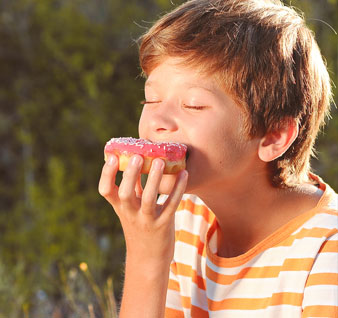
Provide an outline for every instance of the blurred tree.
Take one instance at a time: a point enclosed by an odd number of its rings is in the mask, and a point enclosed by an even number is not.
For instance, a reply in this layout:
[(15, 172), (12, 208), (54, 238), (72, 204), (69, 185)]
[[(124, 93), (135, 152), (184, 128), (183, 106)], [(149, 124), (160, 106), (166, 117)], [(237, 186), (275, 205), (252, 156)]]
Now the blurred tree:
[[(0, 293), (1, 314), (13, 317), (18, 308), (34, 311), (34, 301), (39, 291), (43, 290), (54, 303), (63, 301), (58, 267), (61, 262), (67, 270), (86, 260), (101, 283), (111, 274), (118, 279), (123, 261), (123, 240), (119, 224), (111, 210), (97, 192), (97, 184), (103, 160), (103, 145), (111, 136), (128, 135), (137, 135), (137, 122), (140, 110), (138, 106), (142, 96), (142, 81), (138, 79), (137, 48), (133, 40), (140, 34), (139, 28), (133, 23), (134, 19), (140, 20), (148, 14), (134, 2), (112, 1), (84, 1), (20, 0), (1, 2), (0, 27), (0, 63), (2, 71), (0, 75), (0, 102), (1, 106), (0, 123), (0, 139), (2, 146), (0, 162), (1, 181), (0, 186), (0, 224), (1, 232), (0, 253), (4, 268), (13, 273), (13, 279), (19, 287), (13, 302), (13, 293)], [(155, 7), (151, 2), (148, 6)]]
[[(110, 208), (97, 192), (97, 185), (103, 161), (102, 147), (111, 136), (137, 136), (137, 124), (140, 113), (139, 101), (143, 98), (143, 82), (139, 76), (136, 39), (158, 17), (159, 13), (172, 8), (173, 4), (168, 0), (16, 0), (2, 0), (0, 4), (0, 139), (1, 146), (0, 166), (0, 317), (20, 317), (29, 315), (37, 318), (50, 316), (56, 305), (65, 317), (82, 317), (67, 296), (66, 282), (71, 280), (79, 263), (87, 262), (95, 279), (102, 288), (110, 275), (114, 278), (116, 295), (120, 294), (124, 256), (124, 240), (118, 220)], [(322, 51), (327, 60), (332, 79), (337, 84), (338, 69), (337, 47), (338, 13), (336, 0), (300, 1), (290, 3), (305, 12), (307, 22), (315, 32)], [(333, 118), (318, 142), (319, 160), (313, 163), (317, 171), (337, 190), (338, 154), (338, 117), (333, 108)], [(101, 317), (103, 310), (95, 300), (93, 294), (77, 288), (83, 309), (89, 302), (93, 303), (97, 317)]]

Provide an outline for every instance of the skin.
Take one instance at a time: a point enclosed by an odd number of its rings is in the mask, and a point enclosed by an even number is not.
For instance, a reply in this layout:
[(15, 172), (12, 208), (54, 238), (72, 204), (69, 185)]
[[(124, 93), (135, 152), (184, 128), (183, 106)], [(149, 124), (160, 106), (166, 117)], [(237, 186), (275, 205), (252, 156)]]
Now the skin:
[[(140, 169), (142, 165), (142, 156), (134, 156), (123, 176), (123, 180), (118, 188), (115, 184), (115, 178), (118, 167), (117, 157), (112, 156), (103, 168), (99, 186), (99, 191), (113, 207), (120, 219), (125, 235), (127, 250), (124, 292), (121, 307), (120, 317), (163, 317), (170, 262), (174, 252), (174, 215), (183, 193), (193, 193), (199, 196), (215, 214), (219, 225), (219, 257), (233, 257), (244, 253), (293, 218), (315, 206), (322, 194), (311, 184), (303, 184), (293, 190), (277, 189), (271, 186), (268, 177), (267, 163), (281, 156), (290, 146), (297, 136), (298, 128), (294, 120), (286, 120), (284, 127), (261, 138), (249, 138), (244, 134), (245, 118), (241, 109), (221, 87), (214, 78), (204, 76), (195, 69), (185, 67), (181, 60), (176, 58), (167, 58), (150, 73), (145, 85), (145, 94), (146, 102), (139, 123), (139, 137), (155, 141), (171, 141), (184, 143), (188, 146), (189, 156), (186, 170), (176, 175), (163, 175), (163, 161), (157, 158), (154, 162), (144, 189), (140, 185)], [(157, 193), (166, 193), (170, 195), (163, 206), (156, 205)]]

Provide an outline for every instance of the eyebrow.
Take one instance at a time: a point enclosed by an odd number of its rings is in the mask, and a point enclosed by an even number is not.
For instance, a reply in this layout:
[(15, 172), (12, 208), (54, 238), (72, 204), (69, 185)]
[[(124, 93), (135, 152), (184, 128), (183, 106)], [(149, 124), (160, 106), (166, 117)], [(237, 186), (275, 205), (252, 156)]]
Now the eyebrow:
[[(202, 86), (196, 83), (190, 83), (187, 85), (187, 89), (196, 88), (198, 89), (202, 89), (214, 94), (217, 90), (217, 89), (212, 87)], [(148, 86), (152, 86), (153, 82), (154, 84), (155, 82), (148, 80), (147, 79), (145, 83), (145, 87)]]

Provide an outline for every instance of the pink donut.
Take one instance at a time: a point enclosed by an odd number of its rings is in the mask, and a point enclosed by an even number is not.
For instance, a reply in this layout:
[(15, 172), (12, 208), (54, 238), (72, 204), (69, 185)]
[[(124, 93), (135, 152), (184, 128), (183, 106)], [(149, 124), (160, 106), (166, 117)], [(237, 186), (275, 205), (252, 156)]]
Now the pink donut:
[(104, 151), (106, 161), (112, 153), (119, 158), (119, 170), (124, 171), (128, 164), (129, 159), (136, 153), (144, 157), (144, 162), (141, 173), (148, 174), (151, 166), (152, 161), (156, 158), (160, 158), (164, 160), (165, 163), (164, 174), (174, 174), (186, 168), (186, 163), (185, 159), (187, 150), (187, 146), (183, 144), (168, 142), (153, 142), (143, 139), (138, 139), (130, 137), (123, 137), (119, 138), (113, 138), (106, 143)]

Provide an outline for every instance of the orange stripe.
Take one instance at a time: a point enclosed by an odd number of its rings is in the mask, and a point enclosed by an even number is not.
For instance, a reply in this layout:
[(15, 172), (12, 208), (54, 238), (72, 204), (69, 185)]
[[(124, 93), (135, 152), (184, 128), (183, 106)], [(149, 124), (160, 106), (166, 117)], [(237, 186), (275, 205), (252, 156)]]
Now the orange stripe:
[(309, 306), (305, 308), (302, 314), (302, 318), (313, 317), (330, 317), (335, 318), (333, 317), (338, 317), (338, 307), (336, 306), (329, 306), (319, 305), (317, 306)]
[(304, 258), (294, 259), (290, 258), (285, 260), (282, 266), (283, 271), (309, 271), (312, 267), (314, 260), (313, 258)]
[(181, 201), (177, 210), (181, 210), (183, 209), (187, 210), (195, 215), (200, 215), (204, 218), (207, 223), (211, 224), (213, 221), (215, 217), (213, 213), (205, 206), (203, 205), (199, 205), (192, 202), (192, 201), (188, 199), (184, 201)]
[(338, 232), (336, 229), (332, 230), (333, 229), (321, 228), (316, 228), (306, 229), (304, 228), (298, 232), (294, 235), (292, 235), (284, 240), (279, 244), (276, 246), (291, 246), (296, 239), (300, 239), (308, 237), (315, 238), (326, 238), (332, 235), (336, 232)]
[(174, 262), (170, 264), (170, 270), (174, 273), (172, 274), (177, 275), (177, 267), (175, 262)]
[(338, 214), (337, 210), (326, 210), (328, 211), (323, 211), (323, 213), (331, 215), (337, 216)]
[(321, 247), (319, 251), (319, 253), (325, 253), (329, 252), (338, 253), (338, 241), (326, 241)]
[(181, 294), (181, 298), (182, 304), (184, 308), (189, 308), (190, 310), (191, 306), (191, 298), (186, 296), (182, 296)]
[(319, 273), (317, 274), (311, 274), (308, 279), (306, 285), (306, 286), (321, 285), (338, 285), (338, 274), (334, 273)]
[(183, 307), (191, 310), (191, 317), (196, 317), (200, 318), (209, 317), (209, 316), (208, 312), (196, 306), (192, 305), (191, 304), (191, 297), (181, 296)]
[(166, 307), (165, 310), (165, 318), (184, 318), (184, 314), (183, 311), (181, 311), (174, 309)]
[(208, 300), (209, 309), (213, 311), (222, 310), (237, 310), (235, 309), (244, 310), (253, 310), (264, 309), (269, 306), (286, 305), (301, 306), (303, 298), (303, 293), (286, 293), (275, 293), (272, 297), (262, 298), (237, 298), (225, 299), (221, 301), (216, 301)]
[(200, 236), (199, 235), (195, 235), (189, 232), (182, 230), (175, 232), (176, 241), (180, 241), (193, 246), (197, 248), (198, 249), (198, 253), (199, 255), (203, 255), (204, 243), (200, 240)]
[(180, 289), (179, 284), (177, 281), (170, 279), (169, 280), (168, 285), (168, 289), (175, 290), (173, 291), (178, 291), (179, 293)]
[(274, 293), (269, 304), (269, 306), (287, 305), (300, 306), (301, 306), (303, 299), (303, 293), (296, 293), (286, 292), (282, 292), (280, 293)]
[(191, 317), (206, 318), (210, 317), (209, 316), (209, 315), (208, 311), (206, 311), (196, 306), (192, 305), (191, 308)]
[(181, 210), (185, 208), (184, 207), (186, 202), (187, 201), (181, 200), (178, 206), (177, 210)]
[(278, 276), (281, 271), (307, 271), (311, 269), (314, 259), (310, 258), (304, 258), (302, 259), (287, 259), (282, 266), (275, 266), (253, 267), (247, 267), (241, 270), (238, 274), (230, 275), (224, 275), (216, 272), (207, 266), (206, 271), (206, 276), (211, 280), (218, 284), (229, 285), (233, 283), (234, 281), (245, 278), (273, 278)]
[(206, 283), (204, 279), (200, 275), (199, 276), (195, 270), (193, 270), (191, 266), (183, 264), (184, 263), (176, 263), (177, 269), (177, 274), (183, 276), (191, 278), (192, 282), (194, 282), (200, 289), (205, 290)]

